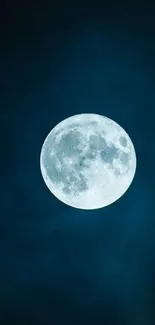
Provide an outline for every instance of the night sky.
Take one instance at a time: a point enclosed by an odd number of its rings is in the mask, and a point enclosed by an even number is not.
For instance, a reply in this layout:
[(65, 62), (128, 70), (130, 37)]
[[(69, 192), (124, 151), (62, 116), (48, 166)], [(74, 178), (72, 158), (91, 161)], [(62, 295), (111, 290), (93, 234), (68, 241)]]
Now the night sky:
[[(155, 101), (155, 8), (148, 1), (139, 3), (129, 1), (101, 3), (97, 1), (85, 3), (74, 1), (70, 3), (58, 1), (55, 5), (46, 0), (36, 3), (30, 0), (17, 2), (7, 0), (1, 9), (1, 91), (0, 108), (1, 130), (1, 146), (0, 257), (0, 325), (155, 325), (155, 161), (154, 141)], [(137, 156), (137, 171), (131, 187), (121, 199), (106, 208), (88, 211), (71, 208), (55, 198), (46, 187), (40, 172), (40, 152), (44, 139), (52, 128), (63, 119), (79, 113), (94, 113), (104, 115), (119, 123), (129, 134), (134, 144)]]

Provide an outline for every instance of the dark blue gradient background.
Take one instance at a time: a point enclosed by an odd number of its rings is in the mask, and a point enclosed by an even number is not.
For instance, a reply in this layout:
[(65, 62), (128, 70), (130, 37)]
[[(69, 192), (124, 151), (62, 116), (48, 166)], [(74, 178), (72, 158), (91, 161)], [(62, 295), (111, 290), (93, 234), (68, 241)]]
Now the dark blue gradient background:
[[(1, 203), (0, 226), (0, 324), (9, 325), (155, 325), (155, 155), (154, 148), (155, 90), (155, 8), (149, 4), (125, 2), (102, 4), (95, 2), (81, 5), (77, 2), (71, 4), (58, 2), (55, 6), (46, 1), (41, 4), (27, 1), (15, 2), (7, 2), (1, 13), (1, 23), (3, 27), (3, 36), (1, 42), (2, 52), (1, 87), (2, 91), (0, 112), (1, 124)], [(41, 176), (39, 162), (41, 146), (47, 134), (57, 123), (70, 116), (80, 113), (97, 113), (111, 118), (117, 122), (128, 132), (134, 143), (137, 155), (138, 164), (135, 178), (129, 190), (121, 199), (107, 208), (91, 211), (78, 210), (65, 205), (56, 199), (46, 187)]]

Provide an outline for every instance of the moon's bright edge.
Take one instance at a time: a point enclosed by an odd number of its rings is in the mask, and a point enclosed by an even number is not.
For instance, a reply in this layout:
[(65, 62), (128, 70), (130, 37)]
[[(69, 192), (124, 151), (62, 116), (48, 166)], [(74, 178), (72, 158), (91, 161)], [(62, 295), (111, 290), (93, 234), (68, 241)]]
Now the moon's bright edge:
[(136, 169), (136, 153), (132, 141), (124, 129), (118, 124), (107, 117), (95, 114), (80, 114), (68, 118), (56, 125), (47, 136), (44, 142), (41, 150), (40, 161), (41, 173), (46, 184), (49, 189), (59, 200), (68, 205), (76, 208), (85, 209), (95, 209), (107, 206), (120, 198), (128, 189), (134, 177)]

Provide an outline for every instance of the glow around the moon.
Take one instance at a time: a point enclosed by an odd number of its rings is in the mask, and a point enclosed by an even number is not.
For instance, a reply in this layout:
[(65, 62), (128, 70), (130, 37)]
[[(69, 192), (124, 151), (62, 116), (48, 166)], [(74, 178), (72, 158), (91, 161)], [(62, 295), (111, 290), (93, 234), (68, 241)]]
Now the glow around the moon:
[(40, 162), (41, 170), (44, 181), (51, 192), (60, 200), (66, 204), (76, 208), (85, 209), (95, 209), (107, 206), (120, 198), (126, 191), (129, 187), (134, 177), (136, 169), (136, 156), (133, 144), (129, 136), (122, 127), (112, 120), (106, 117), (95, 114), (80, 114), (68, 118), (56, 125), (48, 135), (45, 140), (41, 149)]

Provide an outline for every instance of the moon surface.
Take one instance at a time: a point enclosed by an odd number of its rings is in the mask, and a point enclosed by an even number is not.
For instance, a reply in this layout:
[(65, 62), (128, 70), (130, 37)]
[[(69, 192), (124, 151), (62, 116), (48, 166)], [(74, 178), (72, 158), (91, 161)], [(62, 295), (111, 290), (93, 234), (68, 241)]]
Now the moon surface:
[(136, 169), (136, 153), (132, 141), (124, 129), (118, 124), (107, 117), (96, 114), (88, 114), (83, 114), (75, 115), (64, 120), (55, 126), (47, 136), (42, 147), (40, 157), (40, 165), (43, 178), (50, 191), (61, 201), (66, 204), (75, 208), (84, 209), (98, 209), (110, 205), (121, 197), (128, 189), (134, 177)]

